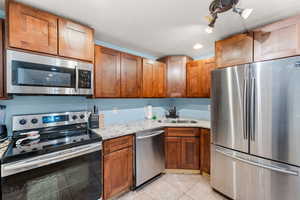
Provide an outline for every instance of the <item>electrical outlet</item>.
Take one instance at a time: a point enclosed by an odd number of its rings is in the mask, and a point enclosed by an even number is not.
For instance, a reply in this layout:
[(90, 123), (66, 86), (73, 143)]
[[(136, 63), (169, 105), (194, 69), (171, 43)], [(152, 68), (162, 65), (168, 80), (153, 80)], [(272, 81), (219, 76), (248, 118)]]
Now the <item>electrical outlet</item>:
[(212, 110), (211, 109), (211, 105), (208, 105), (208, 111)]

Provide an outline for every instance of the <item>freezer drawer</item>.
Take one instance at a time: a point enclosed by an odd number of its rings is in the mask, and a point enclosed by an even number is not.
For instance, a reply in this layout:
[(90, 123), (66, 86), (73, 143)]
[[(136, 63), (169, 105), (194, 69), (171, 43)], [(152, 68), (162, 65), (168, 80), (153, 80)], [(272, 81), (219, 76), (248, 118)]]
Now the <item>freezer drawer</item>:
[(137, 187), (141, 185), (147, 181), (165, 171), (165, 167), (164, 146), (164, 130), (155, 130), (151, 131), (141, 132), (136, 134), (136, 157), (135, 161), (136, 165), (136, 173), (135, 182)]
[(291, 200), (300, 199), (300, 187), (299, 168), (292, 166), (255, 157), (249, 155), (212, 145), (212, 164), (211, 181), (212, 187), (229, 197), (236, 200)]
[(249, 148), (248, 143), (247, 123), (248, 93), (247, 86), (248, 88), (249, 65), (242, 65), (240, 66), (233, 67), (222, 69), (217, 69), (212, 72), (212, 141), (214, 144), (248, 153)]

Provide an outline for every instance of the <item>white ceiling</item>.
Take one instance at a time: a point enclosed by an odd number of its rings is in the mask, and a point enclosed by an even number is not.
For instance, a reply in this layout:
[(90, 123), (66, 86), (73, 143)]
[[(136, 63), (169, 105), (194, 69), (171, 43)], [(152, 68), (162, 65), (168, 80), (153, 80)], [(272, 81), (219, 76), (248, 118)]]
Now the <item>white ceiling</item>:
[[(153, 56), (158, 57), (165, 55), (180, 55), (184, 54), (194, 57), (203, 57), (214, 54), (214, 41), (235, 33), (244, 31), (242, 24), (241, 18), (232, 12), (225, 13), (220, 16), (216, 24), (216, 28), (214, 34), (206, 34), (205, 30), (207, 23), (204, 18), (208, 13), (208, 6), (212, 0), (38, 0), (19, 0), (19, 1), (54, 13), (58, 15), (64, 16), (92, 26), (95, 30), (95, 35), (96, 39)], [(240, 7), (245, 7), (254, 8), (254, 12), (245, 23), (249, 29), (251, 28), (293, 15), (300, 14), (300, 0), (240, 0)], [(194, 50), (193, 45), (198, 42), (205, 46), (199, 50)], [(2, 4), (2, 8), (4, 0), (1, 0)]]

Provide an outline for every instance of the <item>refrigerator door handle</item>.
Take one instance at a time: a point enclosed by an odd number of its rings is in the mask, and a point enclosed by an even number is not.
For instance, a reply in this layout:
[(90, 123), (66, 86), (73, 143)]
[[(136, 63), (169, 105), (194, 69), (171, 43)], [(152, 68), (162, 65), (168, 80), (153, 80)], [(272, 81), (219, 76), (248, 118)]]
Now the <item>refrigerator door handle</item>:
[(248, 107), (247, 104), (248, 95), (247, 94), (247, 79), (245, 79), (244, 82), (243, 98), (243, 129), (244, 139), (248, 139), (248, 130), (247, 126), (248, 128), (247, 123), (247, 112), (248, 114), (247, 107)]
[(256, 109), (255, 111), (256, 101), (255, 103), (256, 95), (255, 91), (256, 89), (255, 79), (253, 76), (251, 79), (251, 87), (250, 102), (251, 100), (250, 109), (250, 140), (255, 141), (255, 113)]
[(299, 176), (299, 172), (297, 171), (290, 170), (283, 168), (273, 166), (259, 163), (254, 161), (249, 160), (233, 154), (220, 149), (216, 149), (216, 152), (220, 153), (226, 156), (239, 161), (255, 166), (262, 168), (263, 168), (274, 171), (281, 173), (282, 173), (295, 176)]

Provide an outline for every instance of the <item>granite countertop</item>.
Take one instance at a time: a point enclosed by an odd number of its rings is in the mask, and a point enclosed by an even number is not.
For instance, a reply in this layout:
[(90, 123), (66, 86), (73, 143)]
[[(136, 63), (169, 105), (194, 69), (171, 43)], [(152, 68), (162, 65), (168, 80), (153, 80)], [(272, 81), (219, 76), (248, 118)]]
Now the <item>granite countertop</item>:
[(210, 121), (206, 120), (185, 119), (180, 118), (180, 120), (192, 120), (198, 122), (196, 123), (174, 123), (158, 122), (158, 120), (152, 121), (154, 120), (145, 120), (123, 124), (107, 126), (107, 127), (100, 129), (102, 128), (96, 129), (92, 129), (96, 134), (100, 135), (103, 139), (104, 140), (110, 139), (122, 136), (133, 134), (137, 132), (154, 129), (158, 128), (173, 127), (193, 127), (206, 128), (210, 128)]

